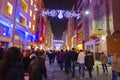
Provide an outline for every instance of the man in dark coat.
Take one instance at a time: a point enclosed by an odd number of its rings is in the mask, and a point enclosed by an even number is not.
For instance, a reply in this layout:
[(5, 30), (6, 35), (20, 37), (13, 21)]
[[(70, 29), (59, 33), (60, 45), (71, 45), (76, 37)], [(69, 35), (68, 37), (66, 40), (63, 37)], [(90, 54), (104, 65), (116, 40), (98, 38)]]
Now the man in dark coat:
[(94, 65), (94, 61), (93, 54), (89, 51), (86, 52), (85, 61), (85, 65), (87, 68), (89, 75), (90, 78), (92, 78), (92, 70)]
[(41, 51), (37, 54), (38, 58), (34, 60), (30, 63), (30, 64), (28, 68), (28, 70), (30, 73), (30, 79), (28, 80), (42, 80), (43, 75), (46, 79), (47, 77), (47, 72), (45, 64), (45, 56), (44, 52)]

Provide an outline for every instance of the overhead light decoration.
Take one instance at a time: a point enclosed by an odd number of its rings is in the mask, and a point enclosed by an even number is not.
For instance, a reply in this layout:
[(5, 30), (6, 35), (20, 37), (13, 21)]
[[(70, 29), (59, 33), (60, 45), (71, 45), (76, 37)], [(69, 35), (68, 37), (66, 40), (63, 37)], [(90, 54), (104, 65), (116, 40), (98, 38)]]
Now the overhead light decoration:
[(69, 18), (76, 17), (74, 18), (78, 19), (82, 18), (81, 17), (80, 13), (75, 11), (61, 10), (47, 9), (45, 10), (47, 11), (42, 11), (40, 14), (40, 15), (45, 16), (47, 16), (56, 17), (56, 16), (60, 19), (64, 18), (62, 17)]

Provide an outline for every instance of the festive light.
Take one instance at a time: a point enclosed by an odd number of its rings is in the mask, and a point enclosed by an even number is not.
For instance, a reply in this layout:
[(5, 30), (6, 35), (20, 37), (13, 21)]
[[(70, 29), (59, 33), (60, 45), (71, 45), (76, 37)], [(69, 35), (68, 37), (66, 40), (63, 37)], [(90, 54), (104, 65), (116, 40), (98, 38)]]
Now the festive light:
[(50, 9), (46, 9), (46, 11), (42, 11), (40, 14), (40, 15), (45, 16), (52, 16), (53, 17), (58, 16), (58, 18), (62, 19), (63, 17), (70, 18), (75, 17), (76, 19), (80, 19), (81, 17), (80, 13), (75, 11), (61, 10), (56, 10), (52, 9), (54, 10)]

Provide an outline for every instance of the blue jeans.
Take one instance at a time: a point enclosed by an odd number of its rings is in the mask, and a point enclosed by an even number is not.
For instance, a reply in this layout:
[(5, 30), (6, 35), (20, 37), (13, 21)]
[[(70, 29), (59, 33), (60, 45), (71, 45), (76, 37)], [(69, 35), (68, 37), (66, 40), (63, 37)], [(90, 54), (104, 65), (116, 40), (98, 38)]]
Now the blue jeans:
[(85, 64), (83, 63), (79, 63), (79, 72), (81, 72), (83, 78), (85, 75)]
[(71, 61), (71, 65), (72, 77), (75, 77), (75, 69), (76, 61)]
[(120, 78), (120, 72), (117, 72), (112, 70), (112, 80), (117, 80), (117, 76), (119, 76)]

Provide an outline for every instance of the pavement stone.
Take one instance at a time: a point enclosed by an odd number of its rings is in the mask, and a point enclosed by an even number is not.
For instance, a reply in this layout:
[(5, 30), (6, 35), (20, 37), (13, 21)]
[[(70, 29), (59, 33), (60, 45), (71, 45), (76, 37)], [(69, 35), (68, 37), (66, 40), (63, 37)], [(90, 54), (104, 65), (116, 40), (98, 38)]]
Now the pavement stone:
[[(48, 76), (48, 80), (111, 80), (111, 74), (112, 76), (111, 67), (110, 65), (106, 65), (108, 66), (108, 73), (103, 73), (102, 71), (102, 67), (100, 62), (99, 61), (95, 61), (94, 70), (92, 71), (93, 79), (91, 79), (89, 78), (87, 70), (85, 72), (85, 78), (83, 79), (81, 79), (81, 76), (78, 72), (78, 67), (76, 67), (76, 77), (74, 78), (71, 77), (71, 74), (67, 75), (64, 71), (60, 71), (59, 67), (56, 61), (55, 62), (54, 64), (50, 65), (49, 64), (47, 59), (46, 62), (47, 72)], [(96, 69), (97, 64), (99, 68), (99, 75), (97, 75), (97, 69), (96, 71), (97, 67)], [(120, 80), (120, 78), (117, 79)]]

